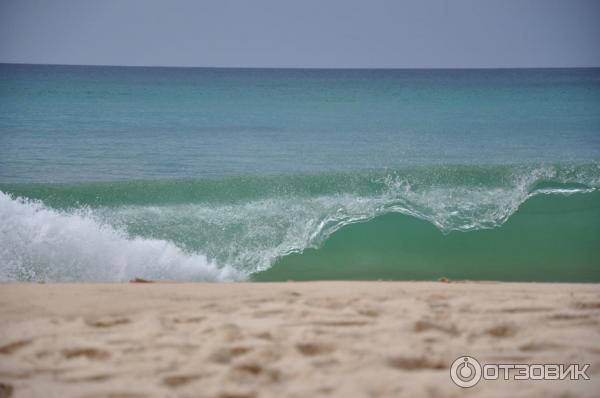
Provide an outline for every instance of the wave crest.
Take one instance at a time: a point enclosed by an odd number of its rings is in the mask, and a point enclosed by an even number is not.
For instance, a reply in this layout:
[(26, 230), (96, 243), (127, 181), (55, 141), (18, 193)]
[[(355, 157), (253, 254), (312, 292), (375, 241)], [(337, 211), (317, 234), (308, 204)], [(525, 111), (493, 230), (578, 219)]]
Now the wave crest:
[[(10, 189), (12, 196), (0, 193), (0, 215), (5, 222), (0, 227), (2, 268), (0, 278), (7, 280), (125, 280), (135, 277), (178, 280), (236, 280), (269, 268), (281, 257), (320, 246), (335, 232), (347, 225), (367, 221), (387, 213), (400, 213), (428, 221), (445, 234), (455, 231), (469, 231), (499, 227), (514, 214), (525, 201), (536, 195), (566, 195), (596, 191), (600, 184), (600, 163), (578, 166), (462, 166), (375, 172), (303, 176), (254, 177), (230, 179), (169, 182), (71, 184), (67, 186), (47, 185)], [(45, 202), (21, 199), (16, 196), (36, 198)]]
[(123, 232), (108, 225), (101, 224), (90, 215), (85, 213), (65, 214), (45, 207), (42, 203), (19, 198), (15, 199), (0, 191), (0, 217), (3, 221), (0, 227), (0, 264), (0, 280), (7, 281), (23, 280), (66, 281), (125, 281), (137, 277), (168, 280), (196, 280), (209, 281), (236, 280), (244, 276), (230, 267), (219, 268), (202, 254), (188, 254), (169, 241), (129, 236)]

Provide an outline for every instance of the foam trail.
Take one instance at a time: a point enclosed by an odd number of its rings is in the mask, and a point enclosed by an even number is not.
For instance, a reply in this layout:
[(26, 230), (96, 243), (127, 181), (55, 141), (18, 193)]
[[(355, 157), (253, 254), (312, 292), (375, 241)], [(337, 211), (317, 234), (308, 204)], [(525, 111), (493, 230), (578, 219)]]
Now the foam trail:
[(29, 280), (68, 281), (124, 281), (137, 277), (168, 280), (222, 281), (244, 279), (243, 275), (229, 267), (220, 268), (201, 254), (188, 254), (169, 241), (156, 239), (130, 238), (122, 231), (100, 223), (86, 213), (68, 214), (49, 209), (40, 202), (11, 197), (0, 191), (0, 281)]

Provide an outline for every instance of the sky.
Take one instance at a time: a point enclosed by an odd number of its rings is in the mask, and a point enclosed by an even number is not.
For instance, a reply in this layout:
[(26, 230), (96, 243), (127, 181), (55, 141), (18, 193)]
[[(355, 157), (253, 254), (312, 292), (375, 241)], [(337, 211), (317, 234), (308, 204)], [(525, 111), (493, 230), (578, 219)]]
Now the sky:
[(295, 0), (100, 0), (0, 0), (0, 62), (31, 63), (113, 65), (238, 67), (398, 68), (559, 67), (600, 66), (600, 0)]

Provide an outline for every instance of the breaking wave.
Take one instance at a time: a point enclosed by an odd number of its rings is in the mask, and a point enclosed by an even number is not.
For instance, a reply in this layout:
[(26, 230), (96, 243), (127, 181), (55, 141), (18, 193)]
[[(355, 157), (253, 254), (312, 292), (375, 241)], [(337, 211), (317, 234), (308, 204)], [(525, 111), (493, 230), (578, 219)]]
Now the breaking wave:
[(309, 175), (293, 175), (169, 181), (140, 181), (66, 184), (0, 184), (0, 280), (94, 281), (123, 281), (137, 277), (153, 279), (226, 281), (245, 279), (257, 272), (266, 270), (286, 255), (322, 246), (325, 241), (344, 226), (371, 220), (385, 214), (398, 213), (426, 221), (446, 235), (458, 231), (467, 232), (501, 227), (529, 198), (540, 195), (568, 195), (595, 192), (600, 185), (600, 164), (577, 165), (443, 166), (397, 170)]

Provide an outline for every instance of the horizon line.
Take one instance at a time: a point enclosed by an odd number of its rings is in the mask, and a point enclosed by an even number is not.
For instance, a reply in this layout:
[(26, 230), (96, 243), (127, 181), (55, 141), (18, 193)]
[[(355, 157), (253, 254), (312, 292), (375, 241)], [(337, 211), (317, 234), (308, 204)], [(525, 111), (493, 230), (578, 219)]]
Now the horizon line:
[(124, 65), (108, 64), (46, 63), (14, 62), (0, 62), (0, 65), (20, 65), (43, 66), (63, 66), (86, 67), (114, 67), (137, 68), (168, 68), (191, 69), (268, 69), (309, 70), (509, 70), (522, 69), (526, 70), (537, 69), (599, 69), (600, 65), (596, 66), (501, 66), (497, 67), (491, 66), (455, 66), (433, 67), (332, 67), (302, 66), (200, 66), (178, 65)]

